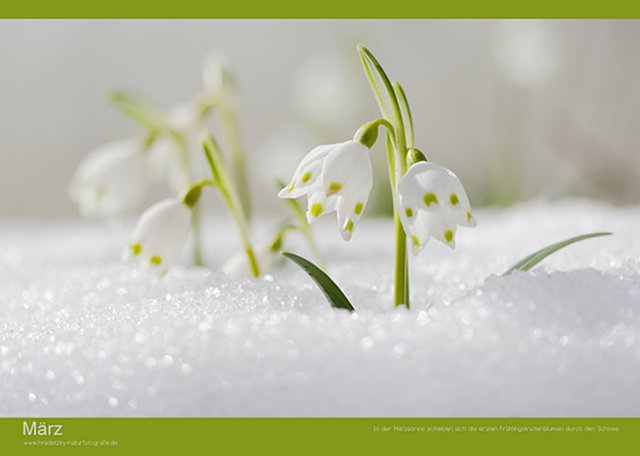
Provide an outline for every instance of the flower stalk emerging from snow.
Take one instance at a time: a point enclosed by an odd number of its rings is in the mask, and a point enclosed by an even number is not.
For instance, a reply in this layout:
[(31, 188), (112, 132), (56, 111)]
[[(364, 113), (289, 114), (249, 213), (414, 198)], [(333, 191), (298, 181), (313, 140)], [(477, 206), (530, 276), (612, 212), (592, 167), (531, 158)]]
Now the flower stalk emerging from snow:
[[(166, 175), (170, 189), (177, 192), (203, 179), (207, 171), (207, 165), (201, 153), (199, 138), (201, 131), (206, 129), (206, 122), (211, 120), (212, 114), (217, 114), (229, 145), (230, 154), (235, 180), (238, 184), (238, 196), (246, 215), (250, 212), (250, 206), (248, 184), (245, 167), (245, 155), (241, 143), (237, 119), (237, 91), (224, 57), (220, 55), (212, 55), (204, 60), (202, 74), (205, 89), (189, 102), (166, 109), (140, 96), (120, 91), (114, 91), (109, 98), (117, 108), (141, 126), (148, 135), (151, 160), (157, 170)], [(193, 226), (194, 264), (202, 265), (202, 258), (200, 246), (200, 216), (198, 208), (193, 208)]]
[[(294, 222), (291, 226), (291, 229), (301, 232), (304, 236), (308, 244), (311, 249), (316, 261), (320, 266), (324, 267), (324, 260), (316, 242), (311, 226), (307, 218), (304, 210), (297, 200), (292, 198), (286, 198), (285, 200), (293, 216)], [(284, 236), (284, 233), (290, 231), (290, 229), (285, 230), (286, 224), (281, 231), (281, 234), (274, 240), (273, 245), (277, 245), (279, 250)], [(277, 178), (276, 183), (280, 189), (284, 188), (286, 184), (278, 179)]]
[(237, 227), (252, 275), (257, 278), (260, 274), (260, 267), (250, 240), (246, 216), (241, 203), (238, 191), (231, 174), (227, 167), (218, 144), (212, 134), (206, 134), (202, 141), (204, 151), (213, 176), (213, 181)]
[(392, 83), (379, 63), (370, 51), (359, 45), (358, 50), (366, 74), (383, 117), (363, 125), (350, 141), (316, 147), (304, 157), (289, 183), (279, 193), (280, 198), (296, 198), (307, 195), (308, 201), (307, 219), (311, 222), (324, 214), (336, 211), (340, 231), (343, 238), (349, 241), (366, 206), (372, 186), (372, 172), (369, 152), (377, 140), (379, 127), (386, 127), (387, 154), (394, 205), (395, 244), (396, 248), (394, 283), (394, 306), (410, 306), (408, 273), (407, 234), (411, 239), (414, 255), (423, 248), (430, 236), (453, 248), (456, 225), (475, 226), (466, 192), (458, 178), (446, 168), (427, 162), (423, 154), (415, 149), (413, 124), (408, 102), (402, 87), (396, 82)]
[(226, 57), (218, 53), (213, 53), (206, 58), (203, 65), (203, 79), (206, 90), (202, 98), (204, 106), (215, 107), (219, 115), (220, 122), (228, 144), (229, 154), (234, 176), (238, 191), (238, 197), (247, 218), (251, 219), (251, 204), (246, 166), (246, 155), (242, 143), (238, 121), (238, 95), (235, 81), (227, 63)]
[[(284, 241), (285, 235), (291, 231), (296, 231), (300, 229), (297, 225), (285, 224), (278, 231), (274, 238), (265, 242), (258, 244), (255, 250), (255, 259), (259, 267), (261, 274), (267, 274), (274, 268)], [(238, 279), (252, 275), (252, 271), (250, 261), (250, 257), (243, 252), (238, 252), (226, 260), (221, 269), (230, 279)]]
[[(143, 213), (133, 231), (126, 257), (140, 257), (144, 264), (157, 268), (161, 275), (165, 273), (178, 256), (187, 238), (194, 220), (193, 214), (197, 207), (201, 197), (203, 187), (211, 186), (218, 190), (238, 230), (246, 258), (241, 260), (236, 257), (229, 268), (235, 271), (242, 269), (243, 265), (248, 265), (248, 269), (255, 278), (260, 275), (260, 259), (270, 268), (270, 264), (264, 258), (259, 259), (254, 252), (249, 236), (247, 223), (234, 181), (227, 168), (219, 147), (213, 135), (207, 133), (201, 141), (205, 155), (213, 176), (213, 180), (204, 180), (188, 188), (180, 198), (169, 198), (153, 205)], [(272, 244), (269, 249), (276, 248)]]

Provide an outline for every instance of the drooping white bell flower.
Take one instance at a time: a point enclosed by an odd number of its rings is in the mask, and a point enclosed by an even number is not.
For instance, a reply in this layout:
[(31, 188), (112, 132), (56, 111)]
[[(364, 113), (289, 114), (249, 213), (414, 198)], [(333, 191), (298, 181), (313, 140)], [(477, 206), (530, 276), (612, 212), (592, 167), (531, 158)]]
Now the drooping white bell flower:
[(125, 259), (133, 257), (139, 258), (144, 264), (155, 269), (160, 273), (164, 273), (175, 262), (185, 243), (190, 231), (192, 220), (192, 212), (185, 202), (175, 198), (168, 198), (157, 203), (148, 208), (140, 217), (133, 231), (128, 249), (125, 252)]
[(430, 162), (421, 161), (412, 165), (398, 183), (398, 193), (400, 217), (405, 231), (411, 240), (412, 252), (415, 255), (422, 250), (431, 236), (450, 247), (455, 248), (455, 236), (457, 225), (468, 227), (474, 227), (476, 223), (471, 211), (470, 203), (465, 190), (457, 176), (449, 169)]
[(136, 210), (142, 204), (147, 192), (147, 159), (138, 138), (108, 143), (94, 150), (82, 161), (71, 181), (69, 188), (69, 197), (79, 205), (81, 215), (88, 217), (117, 218), (125, 216)]
[(307, 219), (311, 223), (321, 215), (332, 212), (337, 211), (338, 224), (343, 239), (349, 240), (366, 206), (372, 186), (372, 168), (368, 147), (357, 141), (350, 140), (340, 143), (320, 146), (315, 148), (304, 157), (296, 170), (290, 183), (277, 194), (281, 198), (297, 198), (304, 195), (308, 197)]

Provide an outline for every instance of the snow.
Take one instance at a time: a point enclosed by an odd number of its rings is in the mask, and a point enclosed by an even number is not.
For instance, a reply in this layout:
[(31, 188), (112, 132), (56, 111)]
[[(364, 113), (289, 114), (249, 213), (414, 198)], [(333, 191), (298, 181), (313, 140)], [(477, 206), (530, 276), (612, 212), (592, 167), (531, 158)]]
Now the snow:
[[(331, 273), (357, 308), (357, 314), (331, 309), (313, 282), (290, 262), (260, 279), (229, 280), (217, 270), (178, 266), (161, 280), (119, 259), (131, 226), (116, 227), (71, 220), (0, 220), (0, 416), (639, 416), (640, 407), (640, 207), (614, 207), (581, 199), (556, 202), (529, 202), (507, 209), (477, 210), (478, 228), (458, 231), (456, 251), (432, 242), (417, 258), (412, 258), (412, 310), (391, 308), (393, 230), (390, 221), (365, 216), (349, 244), (342, 241), (331, 216), (315, 227)], [(613, 231), (616, 235), (584, 241), (555, 254), (529, 273), (497, 276), (522, 256), (555, 241), (591, 231)], [(207, 260), (217, 266), (233, 253), (231, 224), (223, 219), (207, 224)], [(307, 253), (295, 243), (290, 250)]]

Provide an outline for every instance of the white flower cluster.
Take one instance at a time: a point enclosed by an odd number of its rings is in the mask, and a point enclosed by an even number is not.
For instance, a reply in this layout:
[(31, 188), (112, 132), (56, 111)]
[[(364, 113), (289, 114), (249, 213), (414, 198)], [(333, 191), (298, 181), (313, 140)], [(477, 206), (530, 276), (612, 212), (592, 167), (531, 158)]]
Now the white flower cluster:
[(206, 89), (193, 101), (175, 106), (167, 110), (163, 117), (166, 124), (162, 132), (146, 132), (135, 138), (108, 143), (95, 149), (82, 161), (71, 181), (69, 188), (69, 197), (78, 204), (81, 216), (111, 219), (124, 217), (138, 211), (146, 199), (149, 182), (165, 177), (171, 191), (176, 193), (205, 178), (207, 166), (199, 142), (199, 135), (206, 127), (208, 118), (206, 106), (211, 106), (224, 97), (224, 59), (216, 55), (206, 59), (203, 65), (203, 79)]
[[(372, 168), (368, 147), (353, 139), (342, 143), (318, 146), (305, 156), (297, 168), (290, 182), (278, 195), (282, 198), (297, 198), (304, 195), (308, 198), (307, 216), (310, 223), (321, 215), (336, 211), (340, 232), (345, 240), (349, 241), (366, 206), (372, 186)], [(430, 162), (422, 161), (412, 165), (398, 183), (398, 208), (403, 228), (410, 238), (414, 255), (421, 251), (431, 236), (453, 249), (457, 225), (472, 227), (476, 224), (465, 189), (456, 175), (448, 169)]]

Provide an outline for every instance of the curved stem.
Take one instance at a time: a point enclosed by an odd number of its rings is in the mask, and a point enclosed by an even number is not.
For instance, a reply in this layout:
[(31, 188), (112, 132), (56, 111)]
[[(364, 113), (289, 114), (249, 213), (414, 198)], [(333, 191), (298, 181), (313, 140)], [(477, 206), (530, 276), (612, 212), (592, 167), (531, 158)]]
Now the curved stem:
[[(317, 264), (322, 268), (324, 268), (325, 263), (315, 238), (312, 228), (307, 219), (304, 210), (296, 199), (285, 199), (285, 200), (298, 223), (300, 231), (303, 233), (307, 240), (312, 251)], [(279, 189), (286, 186), (285, 182), (284, 182), (279, 179), (275, 179)]]
[(258, 277), (260, 272), (257, 260), (250, 240), (246, 218), (238, 197), (237, 190), (226, 167), (220, 148), (213, 135), (207, 134), (203, 141), (203, 149), (212, 172), (216, 186), (220, 192), (223, 200), (236, 224), (253, 276)]
[(281, 249), (285, 234), (290, 231), (302, 230), (303, 229), (299, 226), (291, 224), (284, 224), (279, 230), (270, 245), (270, 250), (275, 253)]
[(364, 124), (358, 129), (354, 135), (353, 139), (371, 149), (377, 140), (378, 136), (378, 127), (381, 125), (385, 126), (389, 135), (391, 135), (393, 141), (395, 144), (395, 127), (385, 118), (379, 118)]

